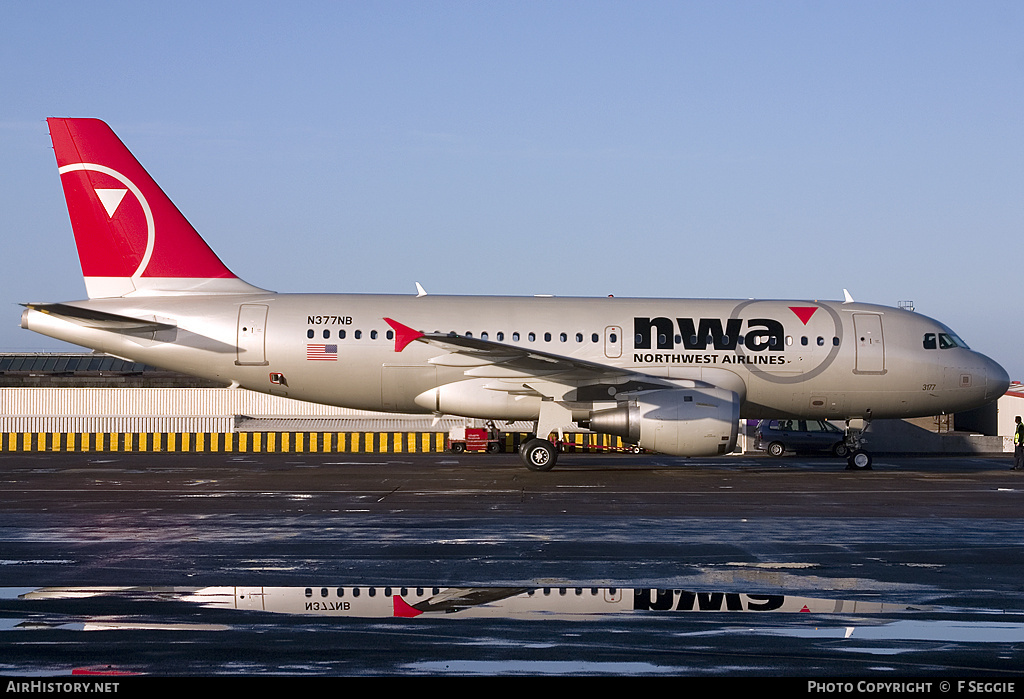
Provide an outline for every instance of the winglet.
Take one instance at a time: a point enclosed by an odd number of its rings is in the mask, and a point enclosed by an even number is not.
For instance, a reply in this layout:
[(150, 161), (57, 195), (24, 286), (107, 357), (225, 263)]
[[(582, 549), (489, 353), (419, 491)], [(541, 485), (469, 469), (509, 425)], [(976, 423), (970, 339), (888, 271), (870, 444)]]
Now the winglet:
[(843, 302), (845, 304), (852, 303), (855, 301), (851, 295), (848, 290), (844, 288), (843, 291), (845, 298)]
[(417, 331), (389, 318), (383, 318), (396, 332), (395, 343), (395, 352), (402, 352), (406, 346), (424, 336), (424, 333)]
[(415, 284), (417, 291), (417, 297), (422, 297), (427, 295), (427, 292), (419, 282), (417, 281)]

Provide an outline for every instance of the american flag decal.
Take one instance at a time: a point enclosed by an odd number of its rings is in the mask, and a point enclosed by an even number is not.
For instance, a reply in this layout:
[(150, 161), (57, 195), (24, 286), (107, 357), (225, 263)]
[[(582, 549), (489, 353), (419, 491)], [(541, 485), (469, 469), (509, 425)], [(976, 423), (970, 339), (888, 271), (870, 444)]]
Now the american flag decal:
[(337, 344), (307, 344), (306, 353), (306, 360), (337, 361)]

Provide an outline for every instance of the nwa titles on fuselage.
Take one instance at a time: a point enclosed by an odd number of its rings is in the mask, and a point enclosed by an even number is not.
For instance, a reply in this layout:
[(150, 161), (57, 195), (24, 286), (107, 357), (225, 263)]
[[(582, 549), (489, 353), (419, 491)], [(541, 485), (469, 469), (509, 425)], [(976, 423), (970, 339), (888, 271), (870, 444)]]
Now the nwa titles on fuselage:
[[(283, 294), (252, 287), (229, 271), (106, 124), (94, 119), (48, 119), (89, 299), (64, 303), (29, 303), (22, 316), (22, 327), (100, 351), (266, 393), (357, 409), (535, 422), (534, 435), (520, 450), (529, 469), (548, 470), (558, 455), (548, 437), (574, 422), (669, 455), (707, 456), (733, 451), (740, 418), (783, 417), (862, 419), (924, 416), (969, 409), (996, 399), (1008, 388), (1008, 375), (996, 362), (972, 350), (942, 323), (909, 311), (847, 301), (712, 300), (332, 294)], [(855, 448), (850, 463), (869, 467), (871, 457)]]

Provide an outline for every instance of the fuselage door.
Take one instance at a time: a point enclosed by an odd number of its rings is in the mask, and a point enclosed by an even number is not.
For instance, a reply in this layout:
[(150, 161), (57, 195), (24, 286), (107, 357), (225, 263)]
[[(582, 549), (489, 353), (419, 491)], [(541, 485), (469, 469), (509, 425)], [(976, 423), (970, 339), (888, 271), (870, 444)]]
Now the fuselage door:
[(622, 351), (622, 329), (618, 326), (606, 326), (604, 333), (604, 346), (606, 358), (617, 358), (621, 357)]
[(881, 316), (876, 314), (854, 314), (853, 316), (856, 339), (856, 373), (885, 373), (884, 348)]
[(242, 304), (239, 309), (237, 332), (237, 352), (236, 365), (267, 365), (265, 350), (265, 329), (268, 310), (268, 306), (260, 304)]

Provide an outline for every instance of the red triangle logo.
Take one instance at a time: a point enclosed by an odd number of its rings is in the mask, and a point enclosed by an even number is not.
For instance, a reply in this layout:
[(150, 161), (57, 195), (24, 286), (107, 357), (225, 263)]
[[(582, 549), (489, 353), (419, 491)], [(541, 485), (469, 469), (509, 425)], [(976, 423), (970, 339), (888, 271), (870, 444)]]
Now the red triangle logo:
[(401, 596), (395, 595), (393, 598), (393, 613), (394, 617), (407, 618), (413, 618), (422, 614), (422, 612), (414, 608), (404, 601), (404, 600)]
[(395, 352), (400, 352), (410, 343), (424, 336), (424, 334), (389, 318), (383, 318), (396, 332), (395, 343)]
[(818, 308), (816, 307), (789, 307), (791, 311), (793, 311), (805, 326)]
[(810, 611), (809, 609), (805, 604), (802, 609), (798, 611), (802, 612), (806, 612), (809, 613)]

